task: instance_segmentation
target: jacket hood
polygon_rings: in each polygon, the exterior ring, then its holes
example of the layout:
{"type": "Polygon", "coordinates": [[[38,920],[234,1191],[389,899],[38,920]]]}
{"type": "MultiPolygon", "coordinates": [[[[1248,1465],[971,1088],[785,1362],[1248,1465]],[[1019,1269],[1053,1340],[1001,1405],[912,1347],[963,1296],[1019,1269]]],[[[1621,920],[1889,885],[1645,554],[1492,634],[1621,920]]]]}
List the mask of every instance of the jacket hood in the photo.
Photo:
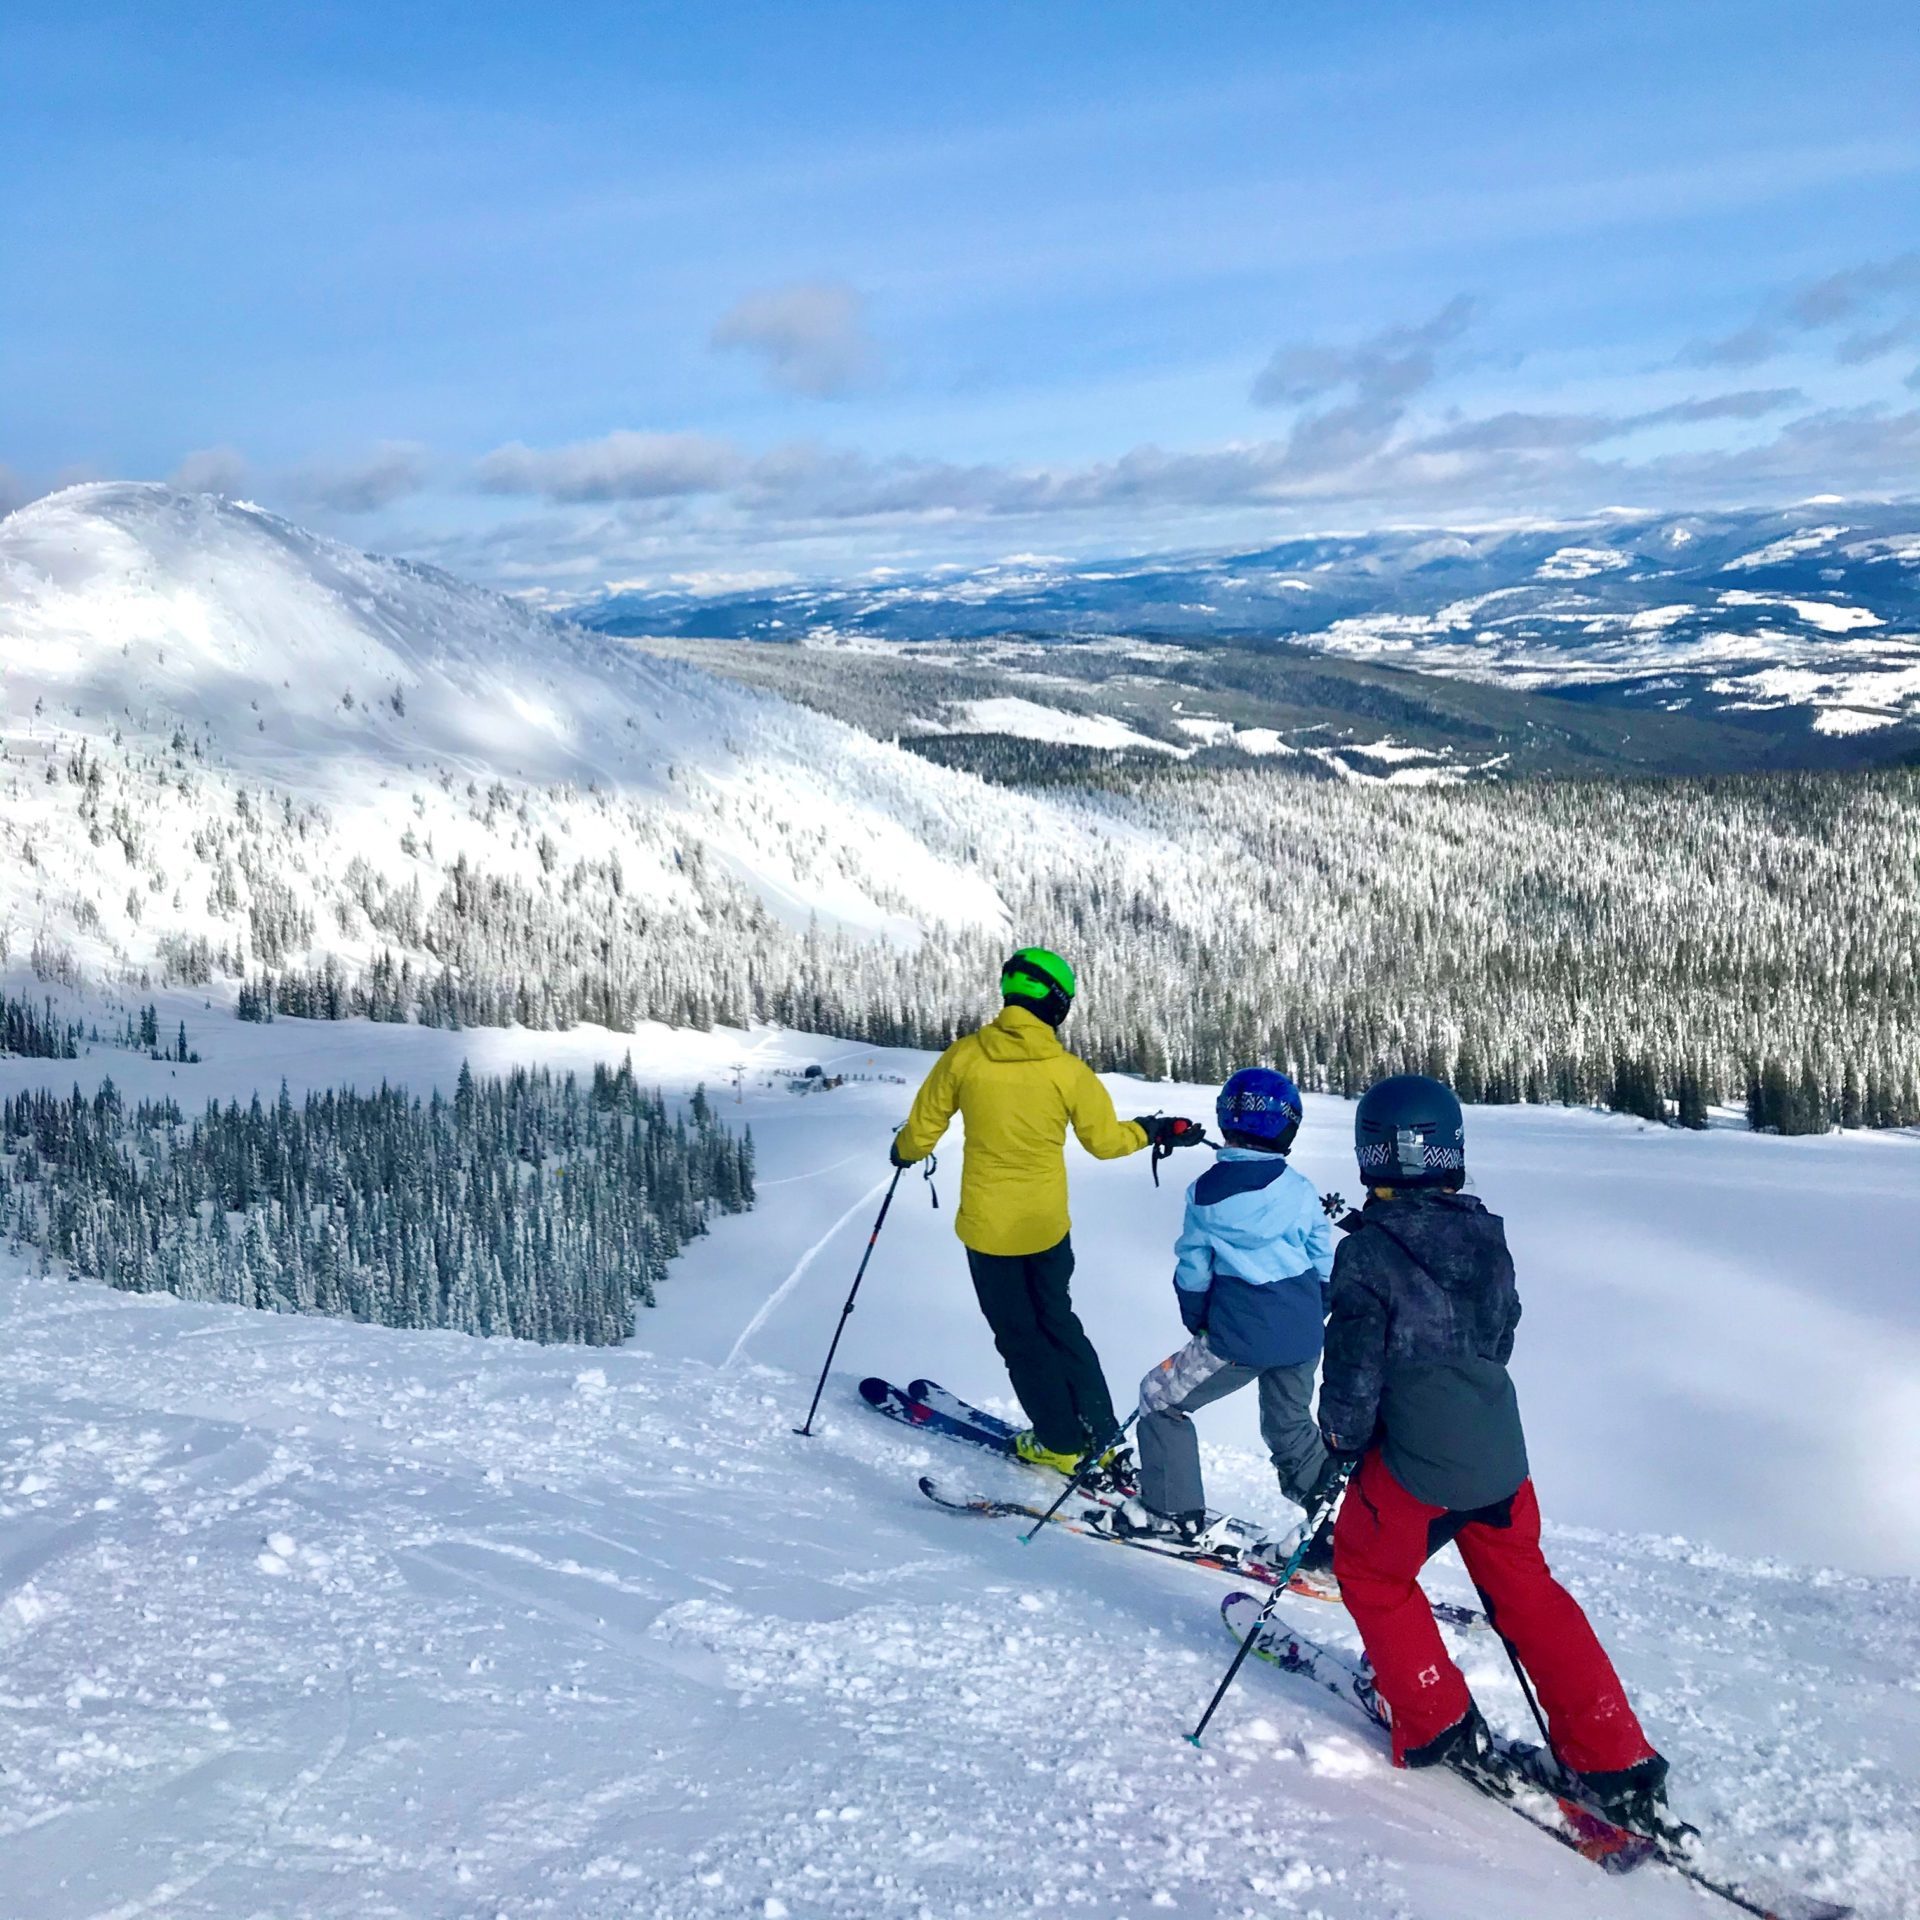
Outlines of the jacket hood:
{"type": "Polygon", "coordinates": [[[1457,1192],[1413,1191],[1384,1200],[1376,1196],[1368,1200],[1363,1214],[1424,1265],[1437,1283],[1450,1291],[1470,1290],[1481,1283],[1482,1257],[1505,1255],[1504,1221],[1474,1196],[1457,1192]]]}
{"type": "Polygon", "coordinates": [[[1021,1007],[1009,1005],[992,1021],[979,1030],[977,1037],[982,1050],[988,1059],[1001,1063],[1043,1060],[1059,1056],[1064,1050],[1056,1032],[1034,1014],[1021,1007]]]}

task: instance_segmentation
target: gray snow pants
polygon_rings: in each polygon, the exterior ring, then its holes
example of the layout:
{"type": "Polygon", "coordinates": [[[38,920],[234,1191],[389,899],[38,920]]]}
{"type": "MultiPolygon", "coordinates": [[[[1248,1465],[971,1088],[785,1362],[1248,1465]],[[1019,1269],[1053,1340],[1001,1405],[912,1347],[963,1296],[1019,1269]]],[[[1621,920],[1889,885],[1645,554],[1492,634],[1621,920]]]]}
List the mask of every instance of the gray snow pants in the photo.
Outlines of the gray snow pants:
{"type": "Polygon", "coordinates": [[[1139,1424],[1140,1497],[1145,1505],[1163,1514],[1191,1513],[1206,1506],[1197,1437],[1190,1412],[1225,1397],[1251,1382],[1258,1381],[1260,1428],[1285,1496],[1306,1507],[1309,1493],[1327,1465],[1327,1458],[1310,1406],[1318,1360],[1261,1369],[1230,1363],[1213,1352],[1203,1332],[1146,1376],[1141,1383],[1139,1424]]]}

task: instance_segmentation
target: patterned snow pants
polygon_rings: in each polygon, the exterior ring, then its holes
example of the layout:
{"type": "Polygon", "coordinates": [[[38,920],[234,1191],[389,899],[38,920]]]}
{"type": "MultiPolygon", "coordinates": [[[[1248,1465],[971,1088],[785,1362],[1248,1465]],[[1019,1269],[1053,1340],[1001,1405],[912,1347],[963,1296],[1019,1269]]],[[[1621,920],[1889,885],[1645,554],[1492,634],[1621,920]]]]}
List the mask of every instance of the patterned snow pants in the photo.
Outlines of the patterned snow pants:
{"type": "Polygon", "coordinates": [[[1198,1441],[1189,1413],[1258,1381],[1261,1432],[1286,1497],[1305,1507],[1308,1493],[1326,1466],[1326,1455],[1310,1409],[1317,1359],[1289,1366],[1258,1369],[1229,1362],[1214,1352],[1201,1332],[1141,1381],[1138,1433],[1141,1501],[1159,1513],[1193,1512],[1206,1506],[1198,1441]]]}

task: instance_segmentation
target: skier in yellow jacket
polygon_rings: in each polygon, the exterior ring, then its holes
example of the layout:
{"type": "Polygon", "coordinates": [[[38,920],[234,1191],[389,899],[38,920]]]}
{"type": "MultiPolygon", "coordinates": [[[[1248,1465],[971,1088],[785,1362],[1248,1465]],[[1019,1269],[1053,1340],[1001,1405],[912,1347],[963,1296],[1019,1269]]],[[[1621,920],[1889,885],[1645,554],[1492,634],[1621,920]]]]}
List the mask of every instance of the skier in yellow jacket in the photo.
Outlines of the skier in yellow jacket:
{"type": "Polygon", "coordinates": [[[909,1165],[931,1154],[957,1110],[966,1124],[957,1233],[966,1247],[974,1288],[1030,1427],[1016,1442],[1021,1458],[1071,1473],[1090,1450],[1107,1445],[1119,1424],[1097,1356],[1070,1303],[1073,1267],[1063,1142],[1069,1125],[1085,1150],[1102,1160],[1123,1157],[1149,1146],[1194,1144],[1204,1136],[1194,1122],[1157,1115],[1121,1122],[1107,1092],[1086,1063],[1064,1049],[1056,1031],[1070,1010],[1076,984],[1072,969],[1056,953],[1028,946],[1007,960],[999,983],[1005,1007],[992,1022],[948,1047],[923,1083],[891,1150],[895,1166],[909,1165]]]}

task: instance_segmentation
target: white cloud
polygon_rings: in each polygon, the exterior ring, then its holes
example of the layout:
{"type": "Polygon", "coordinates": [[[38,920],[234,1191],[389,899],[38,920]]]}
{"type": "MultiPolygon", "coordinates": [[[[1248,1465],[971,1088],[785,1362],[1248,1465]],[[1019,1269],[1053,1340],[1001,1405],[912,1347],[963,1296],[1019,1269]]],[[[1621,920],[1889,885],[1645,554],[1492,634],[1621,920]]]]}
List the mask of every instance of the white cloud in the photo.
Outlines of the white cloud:
{"type": "Polygon", "coordinates": [[[1681,365],[1741,367],[1754,365],[1785,352],[1795,338],[1849,327],[1833,344],[1834,358],[1842,364],[1860,364],[1920,340],[1920,249],[1836,271],[1774,297],[1752,323],[1720,338],[1695,342],[1680,354],[1681,365]]]}
{"type": "Polygon", "coordinates": [[[183,491],[212,493],[235,496],[245,492],[251,483],[251,469],[244,455],[235,446],[221,445],[192,451],[185,455],[170,477],[168,484],[183,491]]]}
{"type": "Polygon", "coordinates": [[[490,483],[498,492],[531,491],[563,503],[612,503],[601,513],[549,513],[466,537],[445,553],[446,565],[487,575],[589,580],[640,573],[661,585],[697,567],[790,566],[801,548],[837,551],[852,571],[887,553],[924,568],[970,546],[1005,551],[1010,527],[1029,540],[1099,539],[1105,545],[1208,541],[1209,530],[1256,514],[1265,525],[1299,524],[1303,515],[1494,514],[1516,511],[1576,514],[1604,505],[1667,507],[1791,498],[1813,485],[1864,493],[1903,487],[1920,464],[1920,411],[1865,408],[1797,414],[1757,443],[1604,458],[1596,450],[1647,425],[1753,419],[1793,402],[1791,390],[1764,389],[1684,401],[1635,415],[1501,413],[1431,431],[1352,419],[1361,403],[1330,409],[1284,437],[1183,451],[1143,444],[1111,460],[1056,465],[970,464],[794,443],[757,456],[726,443],[631,435],[548,452],[510,447],[489,458],[490,483]]]}
{"type": "Polygon", "coordinates": [[[429,449],[415,442],[382,441],[361,460],[308,466],[289,477],[290,489],[303,503],[320,506],[345,515],[373,512],[424,489],[430,469],[429,449]]]}
{"type": "Polygon", "coordinates": [[[709,341],[716,351],[742,351],[761,359],[769,382],[778,388],[816,398],[834,398],[871,382],[877,372],[880,355],[865,326],[863,298],[854,288],[839,282],[805,282],[764,290],[746,296],[714,325],[709,341]]]}
{"type": "Polygon", "coordinates": [[[1881,261],[1869,262],[1831,274],[1800,289],[1788,302],[1789,315],[1804,328],[1818,328],[1842,323],[1873,309],[1885,299],[1920,296],[1920,251],[1912,251],[1881,261]]]}
{"type": "Polygon", "coordinates": [[[1806,396],[1796,388],[1768,388],[1764,389],[1745,389],[1670,404],[1630,418],[1630,425],[1637,427],[1674,423],[1694,423],[1725,419],[1756,419],[1802,402],[1806,396]]]}
{"type": "Polygon", "coordinates": [[[1785,344],[1778,327],[1756,322],[1723,336],[1695,342],[1679,355],[1679,364],[1702,367],[1722,367],[1738,369],[1756,365],[1779,354],[1785,344]]]}
{"type": "Polygon", "coordinates": [[[1421,324],[1387,328],[1349,347],[1294,343],[1277,350],[1255,379],[1251,396],[1257,405],[1297,405],[1325,398],[1343,389],[1351,389],[1358,402],[1391,402],[1405,399],[1432,384],[1436,376],[1438,351],[1458,339],[1476,318],[1480,303],[1461,293],[1421,324]]]}
{"type": "Polygon", "coordinates": [[[718,491],[739,480],[746,464],[740,452],[720,439],[693,433],[656,433],[620,430],[594,440],[541,451],[516,442],[489,453],[478,464],[475,475],[483,491],[504,494],[532,494],[563,502],[663,499],[718,491]]]}

